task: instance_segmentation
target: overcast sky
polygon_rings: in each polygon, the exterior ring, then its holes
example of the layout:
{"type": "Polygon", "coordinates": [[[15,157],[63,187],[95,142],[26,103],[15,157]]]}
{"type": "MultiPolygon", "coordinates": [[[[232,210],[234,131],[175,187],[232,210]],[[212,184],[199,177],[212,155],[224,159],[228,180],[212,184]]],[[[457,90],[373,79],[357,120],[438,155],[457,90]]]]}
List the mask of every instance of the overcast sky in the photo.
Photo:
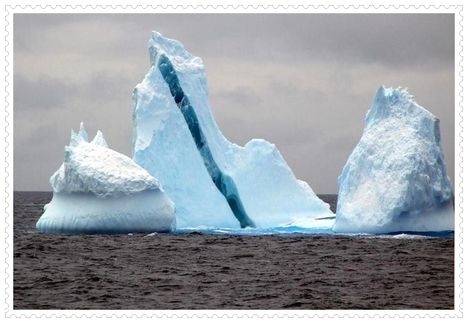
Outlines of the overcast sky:
{"type": "Polygon", "coordinates": [[[63,161],[64,147],[69,141],[70,128],[77,129],[83,120],[91,136],[100,128],[112,149],[131,156],[132,128],[132,90],[143,78],[149,67],[147,42],[153,29],[164,35],[181,41],[189,51],[204,60],[213,112],[223,134],[230,140],[242,145],[252,138],[263,138],[275,143],[298,178],[307,181],[316,193],[336,193],[338,176],[362,133],[364,118],[379,85],[407,87],[419,103],[440,118],[443,147],[450,177],[454,174],[454,18],[452,14],[351,15],[289,14],[237,15],[163,14],[140,15],[94,14],[14,14],[14,190],[51,190],[48,179],[63,161]]]}

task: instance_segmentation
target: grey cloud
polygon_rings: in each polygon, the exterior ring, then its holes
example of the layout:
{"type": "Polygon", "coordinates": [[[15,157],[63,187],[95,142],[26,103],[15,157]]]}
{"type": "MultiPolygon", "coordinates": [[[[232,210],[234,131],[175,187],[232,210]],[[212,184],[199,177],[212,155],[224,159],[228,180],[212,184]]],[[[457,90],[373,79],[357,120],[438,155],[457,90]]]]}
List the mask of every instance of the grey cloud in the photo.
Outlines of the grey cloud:
{"type": "Polygon", "coordinates": [[[256,94],[255,92],[250,89],[246,87],[239,87],[232,89],[227,89],[214,94],[213,96],[218,96],[219,100],[225,102],[230,101],[238,105],[250,106],[255,106],[260,102],[260,98],[256,94]]]}
{"type": "Polygon", "coordinates": [[[395,14],[358,14],[352,15],[328,14],[308,15],[304,14],[250,15],[208,14],[204,15],[182,14],[164,14],[83,15],[69,14],[65,17],[58,15],[22,15],[15,16],[15,33],[28,33],[28,39],[15,39],[15,44],[27,44],[38,46],[46,46],[43,42],[43,28],[46,32],[63,29],[71,33],[63,36],[73,39],[77,47],[82,42],[91,39],[97,41],[90,32],[103,36],[102,45],[88,50],[92,51],[113,50],[115,55],[132,53],[140,56],[144,48],[151,30],[157,30],[172,38],[183,39],[185,46],[203,58],[216,56],[221,57],[234,57],[239,56],[254,59],[277,61],[287,59],[293,62],[298,60],[323,59],[337,62],[346,61],[374,62],[402,66],[409,66],[435,64],[453,64],[453,60],[446,60],[454,55],[454,14],[419,14],[415,15],[395,14]],[[86,25],[88,33],[81,34],[71,32],[86,25]]]}
{"type": "Polygon", "coordinates": [[[14,101],[19,112],[29,111],[29,109],[48,109],[65,108],[69,105],[70,101],[75,101],[83,98],[87,98],[91,99],[95,102],[106,103],[111,98],[127,96],[131,93],[131,86],[122,91],[122,83],[130,83],[125,78],[120,75],[100,71],[81,81],[71,80],[64,76],[64,78],[58,78],[42,75],[37,79],[30,79],[22,73],[15,73],[14,82],[15,91],[14,96],[14,101]]]}
{"type": "Polygon", "coordinates": [[[364,116],[379,84],[407,86],[418,102],[426,107],[441,119],[442,140],[450,175],[453,179],[454,147],[454,20],[452,15],[210,15],[41,15],[15,15],[14,29],[15,35],[14,47],[15,103],[14,126],[15,190],[49,190],[48,179],[63,160],[63,147],[68,143],[70,127],[77,128],[80,121],[84,121],[91,135],[98,129],[102,130],[111,147],[127,155],[131,155],[132,117],[131,91],[148,70],[149,62],[146,46],[151,30],[157,30],[169,37],[180,40],[190,52],[203,58],[206,68],[211,102],[215,118],[226,137],[241,145],[253,138],[264,138],[275,143],[297,176],[309,182],[317,193],[337,192],[337,178],[347,158],[362,134],[364,116]]]}
{"type": "Polygon", "coordinates": [[[19,112],[26,110],[23,108],[32,109],[52,109],[62,107],[64,106],[69,96],[72,95],[72,87],[65,81],[46,76],[43,76],[36,80],[31,80],[21,74],[15,74],[14,81],[14,89],[15,87],[14,98],[15,106],[18,107],[19,112]]]}

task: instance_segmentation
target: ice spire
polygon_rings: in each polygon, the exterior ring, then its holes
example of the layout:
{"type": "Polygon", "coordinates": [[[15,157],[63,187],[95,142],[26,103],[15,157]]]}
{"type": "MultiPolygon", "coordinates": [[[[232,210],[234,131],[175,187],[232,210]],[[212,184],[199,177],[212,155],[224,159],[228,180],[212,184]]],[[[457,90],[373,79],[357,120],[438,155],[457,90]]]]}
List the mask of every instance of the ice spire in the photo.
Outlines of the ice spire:
{"type": "Polygon", "coordinates": [[[98,130],[96,135],[92,141],[91,142],[91,143],[99,146],[108,147],[108,145],[104,137],[102,132],[99,130],[98,130]]]}
{"type": "Polygon", "coordinates": [[[77,134],[72,128],[71,131],[71,135],[70,142],[69,146],[74,147],[76,146],[82,141],[88,142],[88,134],[84,126],[84,124],[85,123],[81,122],[79,131],[77,134]]]}

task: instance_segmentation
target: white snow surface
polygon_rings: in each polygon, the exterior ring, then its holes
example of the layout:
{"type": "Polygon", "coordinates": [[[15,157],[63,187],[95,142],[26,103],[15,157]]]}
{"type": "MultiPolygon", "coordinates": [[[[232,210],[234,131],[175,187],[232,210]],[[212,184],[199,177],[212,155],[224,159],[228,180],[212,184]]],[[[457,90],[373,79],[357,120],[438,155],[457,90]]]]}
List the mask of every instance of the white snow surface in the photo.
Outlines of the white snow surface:
{"type": "Polygon", "coordinates": [[[180,42],[166,38],[154,31],[149,42],[150,59],[152,66],[142,82],[138,84],[134,92],[134,160],[151,174],[159,179],[167,194],[176,203],[178,227],[192,227],[203,226],[223,228],[239,228],[239,223],[233,214],[226,200],[213,183],[181,112],[175,103],[168,86],[156,65],[163,55],[167,56],[174,68],[183,91],[193,107],[214,159],[220,170],[234,180],[246,212],[257,228],[289,226],[299,223],[310,226],[323,222],[313,220],[316,218],[333,216],[328,205],[318,198],[307,183],[297,180],[278,150],[273,144],[261,139],[252,140],[242,147],[228,141],[220,131],[213,117],[208,100],[208,89],[202,60],[186,51],[180,42]]]}
{"type": "Polygon", "coordinates": [[[336,221],[334,230],[338,232],[355,232],[378,233],[406,231],[441,231],[454,229],[454,215],[452,201],[453,195],[451,182],[447,174],[440,139],[439,120],[433,115],[415,102],[413,98],[405,89],[379,87],[372,105],[365,118],[365,127],[362,137],[350,156],[339,178],[339,191],[336,221]]]}
{"type": "Polygon", "coordinates": [[[87,132],[81,124],[79,133],[72,132],[69,146],[65,146],[65,160],[57,172],[51,177],[50,182],[54,191],[53,200],[44,207],[45,211],[35,226],[42,232],[77,233],[118,233],[141,232],[170,231],[175,228],[175,208],[174,204],[161,189],[157,180],[128,157],[109,149],[102,134],[99,130],[96,136],[89,144],[87,132]]]}
{"type": "Polygon", "coordinates": [[[57,172],[52,175],[50,182],[54,192],[79,193],[91,193],[98,197],[106,197],[114,195],[126,195],[146,190],[159,190],[159,182],[145,170],[128,157],[108,148],[105,140],[100,130],[91,143],[87,142],[87,133],[82,125],[78,134],[75,134],[72,129],[70,145],[65,147],[65,158],[64,162],[57,172]]]}

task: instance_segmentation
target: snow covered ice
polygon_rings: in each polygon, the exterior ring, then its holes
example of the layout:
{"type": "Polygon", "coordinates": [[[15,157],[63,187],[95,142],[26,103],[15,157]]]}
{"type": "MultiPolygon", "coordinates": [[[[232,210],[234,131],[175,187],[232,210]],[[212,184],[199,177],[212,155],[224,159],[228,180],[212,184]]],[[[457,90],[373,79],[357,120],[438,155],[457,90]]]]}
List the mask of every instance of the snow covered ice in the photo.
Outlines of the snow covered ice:
{"type": "Polygon", "coordinates": [[[170,231],[175,228],[175,209],[174,204],[161,189],[157,180],[128,157],[109,149],[102,134],[99,130],[96,136],[89,144],[87,133],[82,124],[78,134],[72,131],[70,143],[65,149],[65,159],[58,171],[54,173],[50,180],[54,193],[52,201],[45,206],[45,211],[35,226],[40,232],[78,233],[118,233],[141,232],[170,231]]]}
{"type": "Polygon", "coordinates": [[[340,232],[355,232],[378,233],[405,231],[441,231],[454,229],[453,194],[451,182],[447,174],[440,139],[439,120],[427,110],[417,104],[406,90],[380,87],[366,116],[364,132],[358,144],[350,156],[339,178],[339,191],[335,231],[340,232]]]}
{"type": "Polygon", "coordinates": [[[186,51],[180,42],[165,37],[154,31],[149,43],[151,67],[144,79],[134,90],[134,160],[160,181],[164,189],[177,206],[176,212],[178,227],[205,227],[228,228],[251,227],[263,228],[299,225],[309,227],[331,227],[332,221],[314,219],[334,217],[328,206],[318,198],[307,183],[297,180],[277,149],[273,144],[261,139],[252,140],[242,147],[228,141],[222,134],[214,120],[208,100],[208,89],[202,60],[186,51]]]}

